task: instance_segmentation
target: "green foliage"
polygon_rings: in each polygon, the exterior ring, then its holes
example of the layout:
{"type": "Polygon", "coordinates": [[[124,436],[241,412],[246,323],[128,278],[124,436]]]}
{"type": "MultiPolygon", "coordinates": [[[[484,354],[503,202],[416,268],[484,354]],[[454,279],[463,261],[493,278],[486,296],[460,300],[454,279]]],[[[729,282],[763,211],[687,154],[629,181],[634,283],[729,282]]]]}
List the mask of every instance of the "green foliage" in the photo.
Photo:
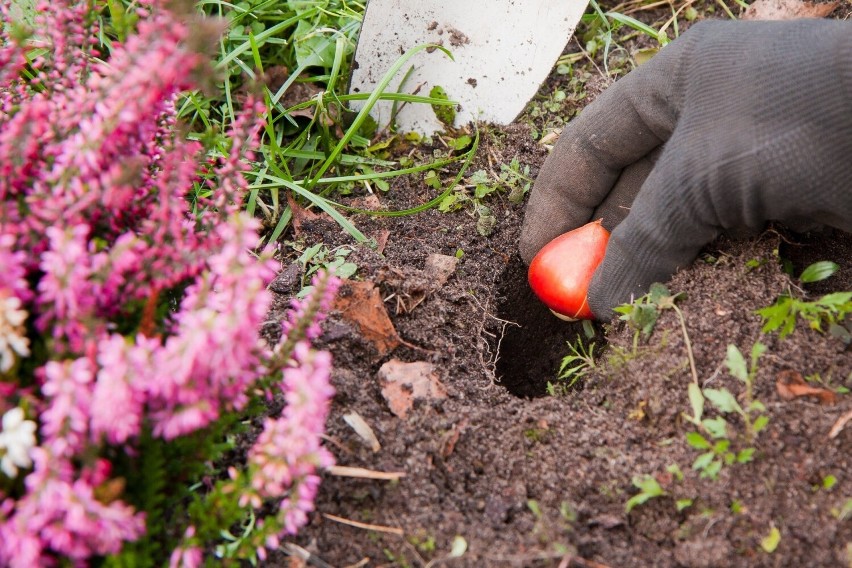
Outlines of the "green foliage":
{"type": "MultiPolygon", "coordinates": [[[[448,129],[452,129],[456,118],[456,111],[454,106],[436,104],[432,104],[432,109],[437,119],[448,129]]],[[[432,87],[429,94],[431,98],[441,101],[449,101],[449,98],[445,90],[439,84],[432,87]]]]}
{"type": "Polygon", "coordinates": [[[767,535],[762,539],[760,544],[762,549],[769,554],[774,553],[781,541],[781,533],[779,529],[773,526],[767,535]]]}
{"type": "MultiPolygon", "coordinates": [[[[762,317],[764,324],[762,330],[765,334],[778,331],[782,340],[794,331],[797,321],[802,318],[811,329],[822,332],[824,325],[828,325],[831,333],[848,344],[852,340],[848,329],[843,326],[848,314],[852,313],[852,291],[841,291],[827,294],[816,300],[809,301],[794,295],[789,291],[770,306],[760,309],[756,313],[762,317]]],[[[837,264],[827,261],[821,261],[808,266],[799,277],[801,283],[811,283],[827,279],[840,268],[837,264]]]]}
{"type": "Polygon", "coordinates": [[[656,478],[647,474],[634,476],[631,481],[635,487],[639,489],[639,492],[628,500],[625,505],[625,513],[629,514],[631,510],[637,506],[645,503],[651,499],[667,495],[662,488],[656,478]]]}
{"type": "MultiPolygon", "coordinates": [[[[487,236],[492,233],[498,222],[491,209],[484,202],[493,195],[508,191],[508,201],[518,204],[523,201],[524,196],[532,184],[532,180],[529,176],[529,166],[520,164],[518,158],[514,157],[509,164],[501,164],[501,171],[500,175],[484,170],[474,171],[466,181],[466,184],[457,186],[454,191],[445,194],[438,206],[438,210],[442,212],[449,212],[458,211],[469,205],[477,217],[477,230],[480,235],[487,236]]],[[[440,189],[441,185],[437,175],[430,172],[426,176],[424,181],[433,188],[440,189]]]]}
{"type": "Polygon", "coordinates": [[[586,51],[593,56],[603,47],[603,59],[605,70],[609,74],[609,61],[611,52],[615,49],[626,52],[618,43],[620,36],[616,33],[623,29],[633,30],[646,35],[656,42],[660,48],[670,41],[664,28],[658,30],[628,15],[613,11],[604,12],[596,0],[589,0],[589,10],[583,17],[581,21],[585,26],[580,36],[585,43],[586,51]]]}
{"type": "Polygon", "coordinates": [[[132,458],[117,448],[114,463],[116,478],[125,479],[123,498],[137,509],[146,511],[146,533],[140,540],[126,543],[121,552],[105,559],[104,565],[113,568],[143,568],[167,565],[168,557],[183,535],[173,533],[171,519],[189,517],[196,524],[197,536],[205,542],[215,542],[220,539],[222,531],[241,521],[247,510],[238,507],[234,498],[217,498],[198,480],[215,478],[222,474],[214,465],[223,461],[235,447],[232,439],[245,429],[235,414],[228,414],[204,430],[168,442],[152,436],[148,429],[140,437],[138,455],[132,458]]]}
{"type": "Polygon", "coordinates": [[[810,328],[821,332],[823,325],[835,326],[844,321],[847,315],[852,313],[852,291],[828,293],[815,301],[802,300],[788,295],[781,296],[773,305],[757,310],[757,314],[763,318],[764,322],[762,330],[765,334],[777,331],[782,339],[794,332],[796,321],[800,318],[807,322],[810,328]]]}
{"type": "Polygon", "coordinates": [[[737,450],[731,449],[732,441],[727,422],[723,416],[704,418],[705,405],[708,401],[721,415],[732,414],[738,415],[744,423],[744,433],[747,444],[751,444],[762,430],[768,425],[769,419],[765,412],[765,406],[753,397],[753,385],[757,373],[759,357],[767,350],[764,345],[758,342],[752,346],[750,361],[747,363],[741,352],[733,345],[728,346],[725,363],[731,375],[744,383],[745,389],[743,396],[744,406],[740,404],[735,396],[726,388],[707,388],[701,389],[697,383],[690,383],[688,392],[692,415],[683,415],[685,419],[699,428],[700,432],[690,432],[686,434],[687,445],[702,452],[695,460],[692,467],[701,472],[699,476],[715,479],[723,466],[728,465],[747,463],[753,459],[755,448],[747,447],[737,450]]]}
{"type": "Polygon", "coordinates": [[[650,287],[648,293],[629,304],[625,304],[614,308],[615,313],[623,314],[618,318],[626,322],[632,327],[647,337],[653,330],[661,311],[676,308],[675,303],[687,297],[684,293],[671,294],[666,286],[660,283],[653,283],[650,287]]]}
{"type": "Polygon", "coordinates": [[[303,266],[300,290],[297,295],[301,298],[313,292],[313,286],[308,285],[313,275],[321,269],[332,272],[336,276],[340,278],[350,278],[357,272],[358,268],[356,264],[348,261],[347,258],[353,250],[345,246],[330,249],[322,243],[318,243],[309,247],[302,252],[296,261],[303,266]]]}
{"type": "Polygon", "coordinates": [[[590,343],[579,336],[574,343],[568,343],[569,352],[562,360],[558,373],[559,384],[548,383],[548,392],[552,395],[564,393],[596,369],[595,342],[590,343]]]}

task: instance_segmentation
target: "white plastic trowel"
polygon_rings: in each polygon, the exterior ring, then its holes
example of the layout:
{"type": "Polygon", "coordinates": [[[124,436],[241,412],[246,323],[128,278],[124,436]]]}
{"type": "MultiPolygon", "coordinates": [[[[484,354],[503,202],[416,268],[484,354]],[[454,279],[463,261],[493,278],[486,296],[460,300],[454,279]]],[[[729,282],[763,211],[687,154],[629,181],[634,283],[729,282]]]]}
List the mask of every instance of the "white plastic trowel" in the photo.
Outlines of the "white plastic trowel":
{"type": "MultiPolygon", "coordinates": [[[[587,5],[587,0],[369,0],[360,32],[350,84],[350,93],[370,93],[394,62],[409,49],[422,44],[438,44],[451,51],[453,60],[440,50],[417,52],[391,83],[387,91],[428,96],[433,87],[441,86],[449,99],[459,103],[455,118],[456,128],[475,120],[507,125],[518,116],[546,78],[569,40],[587,5]]],[[[400,130],[429,134],[445,129],[429,104],[398,105],[395,121],[400,130]]],[[[391,101],[379,101],[371,112],[381,128],[389,123],[393,109],[391,101]]]]}

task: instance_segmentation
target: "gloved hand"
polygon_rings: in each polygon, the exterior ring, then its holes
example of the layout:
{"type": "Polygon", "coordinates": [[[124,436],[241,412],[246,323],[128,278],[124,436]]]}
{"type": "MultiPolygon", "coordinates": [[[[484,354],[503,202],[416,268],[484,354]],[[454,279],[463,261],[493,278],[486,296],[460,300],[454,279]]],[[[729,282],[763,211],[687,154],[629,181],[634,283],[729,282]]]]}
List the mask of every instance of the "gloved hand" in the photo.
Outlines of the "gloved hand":
{"type": "Polygon", "coordinates": [[[613,316],[612,308],[645,293],[652,282],[665,280],[695,259],[701,248],[723,232],[758,233],[768,220],[787,222],[794,227],[826,225],[852,232],[852,21],[798,20],[785,22],[710,22],[698,23],[648,61],[607,89],[564,129],[557,144],[538,175],[527,207],[520,245],[521,257],[529,264],[536,252],[554,237],[600,217],[612,233],[604,260],[593,277],[588,301],[597,319],[607,320],[613,316]]]}

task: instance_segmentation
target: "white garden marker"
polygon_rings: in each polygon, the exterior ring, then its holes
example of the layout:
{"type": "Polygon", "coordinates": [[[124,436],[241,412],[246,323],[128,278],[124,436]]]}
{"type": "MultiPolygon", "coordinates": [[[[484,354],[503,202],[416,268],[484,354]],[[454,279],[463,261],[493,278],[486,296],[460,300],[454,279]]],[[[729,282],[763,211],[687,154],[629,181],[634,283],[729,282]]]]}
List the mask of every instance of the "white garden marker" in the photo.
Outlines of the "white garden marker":
{"type": "MultiPolygon", "coordinates": [[[[507,125],[517,117],[548,75],[569,40],[587,5],[585,0],[369,0],[360,33],[350,85],[350,93],[369,93],[400,55],[415,46],[429,43],[442,45],[452,52],[454,61],[438,50],[416,54],[392,82],[388,91],[428,96],[433,86],[441,86],[449,98],[460,104],[455,121],[455,127],[477,120],[507,125]],[[413,69],[400,90],[399,83],[412,65],[413,69]]],[[[428,104],[406,104],[399,110],[396,121],[401,130],[430,134],[444,128],[428,104]]],[[[391,119],[392,103],[381,100],[371,112],[382,128],[391,119]]]]}

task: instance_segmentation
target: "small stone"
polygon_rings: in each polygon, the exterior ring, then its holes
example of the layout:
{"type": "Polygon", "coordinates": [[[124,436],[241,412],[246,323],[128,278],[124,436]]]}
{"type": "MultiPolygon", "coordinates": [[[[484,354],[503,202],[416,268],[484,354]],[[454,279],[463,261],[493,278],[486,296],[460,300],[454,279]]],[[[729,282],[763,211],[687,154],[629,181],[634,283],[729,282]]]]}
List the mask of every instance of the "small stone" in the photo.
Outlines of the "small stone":
{"type": "Polygon", "coordinates": [[[433,365],[427,362],[414,362],[408,363],[395,359],[391,359],[379,368],[378,375],[381,385],[381,391],[391,411],[400,418],[405,418],[408,412],[413,406],[415,399],[428,400],[443,399],[447,397],[447,391],[443,384],[439,381],[433,365]]]}

